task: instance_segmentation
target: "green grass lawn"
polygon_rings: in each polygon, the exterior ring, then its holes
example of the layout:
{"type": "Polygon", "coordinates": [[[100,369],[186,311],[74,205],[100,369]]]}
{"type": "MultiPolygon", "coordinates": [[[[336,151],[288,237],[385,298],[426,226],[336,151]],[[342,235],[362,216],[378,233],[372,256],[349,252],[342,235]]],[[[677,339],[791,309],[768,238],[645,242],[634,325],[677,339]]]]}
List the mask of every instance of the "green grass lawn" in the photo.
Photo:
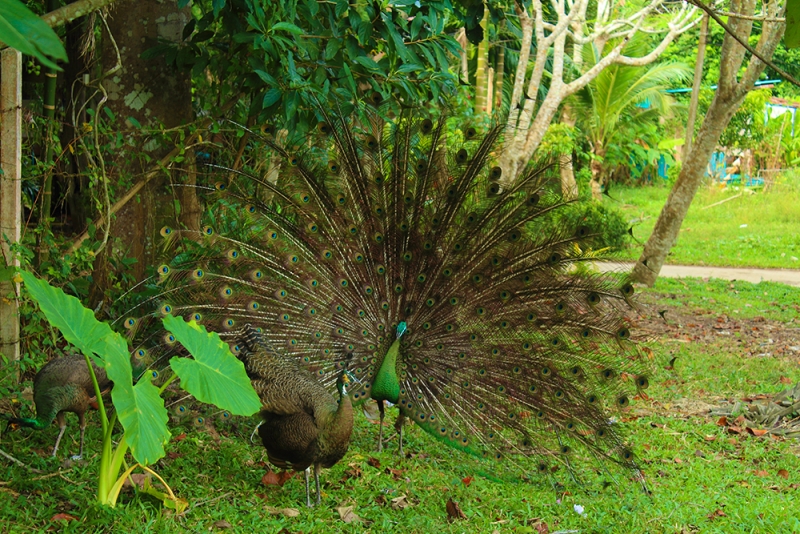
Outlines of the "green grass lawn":
{"type": "MultiPolygon", "coordinates": [[[[670,264],[759,267],[800,269],[800,173],[795,173],[777,184],[769,191],[751,193],[740,188],[724,188],[701,186],[684,221],[676,244],[666,260],[670,264]],[[703,208],[741,193],[740,197],[707,209],[703,208]]],[[[634,222],[634,234],[643,244],[650,235],[669,192],[667,185],[643,187],[614,187],[611,191],[612,201],[605,197],[603,202],[620,209],[628,220],[634,222]]],[[[622,254],[625,259],[638,260],[642,247],[635,245],[622,254]]]]}
{"type": "Polygon", "coordinates": [[[516,466],[482,465],[446,448],[413,426],[407,426],[406,459],[395,456],[393,444],[383,453],[372,452],[377,428],[357,412],[353,443],[344,460],[323,474],[323,504],[315,509],[304,508],[304,484],[299,476],[280,487],[262,485],[266,456],[262,446],[249,443],[254,420],[217,421],[214,411],[206,411],[204,423],[173,422],[173,439],[167,446],[168,456],[153,466],[191,506],[182,515],[174,515],[149,496],[126,492],[115,510],[93,505],[99,431],[94,413],[87,433],[88,461],[61,468],[64,456],[77,450],[77,421],[68,414],[69,428],[58,461],[47,456],[58,428],[2,434],[0,448],[43,473],[33,473],[0,457],[0,532],[339,532],[488,532],[540,533],[557,531],[637,533],[722,532],[800,532],[800,508],[797,503],[800,468],[797,440],[767,435],[756,437],[742,428],[718,425],[719,415],[709,415],[709,409],[761,394],[769,396],[800,381],[800,289],[769,283],[753,283],[664,279],[642,295],[643,307],[637,331],[645,333],[654,356],[650,389],[619,417],[640,460],[653,496],[647,496],[628,473],[582,470],[581,485],[570,481],[563,470],[554,475],[566,486],[556,489],[544,478],[526,482],[499,482],[494,479],[510,471],[527,476],[534,467],[523,462],[516,466]],[[445,508],[450,497],[459,504],[467,519],[449,522],[445,508]],[[364,522],[344,523],[336,509],[349,506],[364,522]],[[57,514],[67,514],[74,519],[50,521],[57,514]]]}

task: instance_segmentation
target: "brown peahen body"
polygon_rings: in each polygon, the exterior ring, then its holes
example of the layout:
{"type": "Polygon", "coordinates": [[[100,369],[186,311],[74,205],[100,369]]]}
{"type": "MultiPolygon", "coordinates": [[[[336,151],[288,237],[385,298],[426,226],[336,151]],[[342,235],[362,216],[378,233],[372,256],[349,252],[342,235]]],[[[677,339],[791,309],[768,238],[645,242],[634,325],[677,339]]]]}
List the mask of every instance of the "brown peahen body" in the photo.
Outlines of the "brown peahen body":
{"type": "MultiPolygon", "coordinates": [[[[97,409],[98,401],[84,355],[69,355],[49,361],[34,377],[33,389],[34,401],[36,408],[36,418],[8,418],[9,424],[32,428],[39,430],[46,428],[56,419],[60,429],[51,455],[55,457],[66,427],[65,413],[72,412],[78,416],[80,428],[80,451],[78,457],[83,457],[85,428],[86,428],[85,413],[89,408],[97,409]]],[[[92,364],[97,381],[103,394],[112,387],[104,369],[92,364]]]]}
{"type": "MultiPolygon", "coordinates": [[[[538,472],[549,477],[556,463],[570,467],[578,460],[591,459],[638,469],[611,416],[629,403],[629,392],[647,387],[646,363],[631,338],[625,311],[630,309],[633,286],[619,276],[594,274],[578,268],[589,256],[596,230],[554,218],[565,206],[541,169],[529,170],[504,189],[498,184],[503,171],[491,163],[502,130],[493,127],[480,138],[473,127],[454,128],[445,121],[401,115],[389,123],[373,112],[368,120],[335,116],[321,108],[316,137],[286,142],[267,141],[285,161],[277,182],[239,177],[214,188],[220,199],[217,215],[233,231],[223,236],[206,226],[200,243],[159,268],[161,291],[150,303],[159,303],[162,312],[176,313],[199,321],[231,340],[241,323],[255,324],[278,350],[329,384],[346,368],[362,382],[352,394],[354,404],[371,399],[389,402],[432,436],[467,453],[499,460],[520,455],[537,457],[538,472]]],[[[148,317],[126,319],[134,333],[147,331],[148,317]]],[[[148,345],[147,335],[140,335],[136,346],[148,345]]],[[[166,227],[162,234],[173,237],[179,234],[166,227]]]]}
{"type": "Polygon", "coordinates": [[[271,463],[279,468],[305,471],[306,481],[307,505],[311,507],[308,469],[313,465],[318,505],[320,501],[320,486],[319,477],[321,468],[330,468],[344,456],[348,449],[353,426],[353,412],[351,400],[345,389],[348,379],[346,375],[339,377],[343,382],[339,384],[340,398],[338,402],[315,377],[278,353],[258,336],[252,328],[246,326],[237,354],[242,361],[263,406],[261,413],[262,421],[258,431],[271,463]]]}

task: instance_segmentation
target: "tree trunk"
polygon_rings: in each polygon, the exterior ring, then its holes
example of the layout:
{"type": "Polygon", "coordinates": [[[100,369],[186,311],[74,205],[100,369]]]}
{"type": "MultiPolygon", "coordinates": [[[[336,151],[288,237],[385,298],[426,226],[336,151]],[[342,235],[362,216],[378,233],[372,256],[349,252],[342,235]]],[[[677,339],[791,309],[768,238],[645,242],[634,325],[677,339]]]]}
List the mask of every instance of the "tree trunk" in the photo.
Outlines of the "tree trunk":
{"type": "MultiPolygon", "coordinates": [[[[574,175],[573,160],[573,150],[568,154],[563,155],[559,164],[559,169],[561,181],[561,186],[562,196],[565,201],[577,200],[579,193],[578,186],[574,175]]],[[[561,123],[573,128],[576,123],[576,118],[570,105],[566,104],[562,107],[561,123]]]]}
{"type": "Polygon", "coordinates": [[[475,99],[474,114],[478,115],[487,113],[488,72],[488,26],[489,12],[488,7],[485,7],[484,15],[480,24],[483,29],[483,38],[478,46],[477,55],[477,59],[475,93],[475,99]]]}
{"type": "Polygon", "coordinates": [[[590,182],[592,195],[593,200],[600,202],[602,201],[603,171],[603,159],[605,155],[605,149],[600,141],[595,141],[593,145],[592,153],[594,157],[591,159],[590,168],[592,177],[590,182]]]}
{"type": "MultiPolygon", "coordinates": [[[[737,75],[741,69],[746,50],[727,32],[722,44],[718,89],[705,117],[695,142],[682,165],[681,171],[639,259],[631,275],[633,280],[650,286],[654,284],[669,251],[676,241],[680,228],[703,177],[709,160],[719,138],[748,92],[764,69],[765,63],[752,57],[741,79],[737,83],[737,75]]],[[[783,13],[772,3],[765,8],[773,19],[764,22],[756,49],[767,58],[771,57],[784,32],[785,23],[773,21],[783,13]]],[[[750,35],[753,23],[752,17],[755,7],[755,0],[732,0],[731,11],[751,18],[730,17],[729,27],[738,37],[746,42],[750,35]]]]}
{"type": "MultiPolygon", "coordinates": [[[[147,60],[141,58],[141,53],[165,40],[176,42],[180,41],[183,28],[190,19],[189,7],[178,11],[173,4],[157,0],[119,1],[109,20],[109,27],[115,43],[104,35],[102,63],[106,72],[117,63],[117,48],[120,55],[121,69],[101,81],[108,94],[107,106],[113,111],[117,121],[115,129],[138,141],[137,146],[118,151],[114,156],[113,177],[107,177],[117,183],[122,176],[130,177],[142,175],[150,165],[138,156],[146,152],[154,161],[162,157],[173,147],[155,146],[125,119],[131,117],[146,127],[156,122],[168,129],[177,127],[192,120],[190,72],[166,64],[162,58],[147,60]]],[[[144,277],[146,266],[155,264],[160,228],[165,225],[199,228],[199,212],[194,187],[183,187],[177,195],[182,205],[180,214],[174,212],[174,196],[164,188],[162,180],[152,180],[142,191],[136,201],[128,203],[118,212],[110,232],[126,248],[120,251],[123,257],[136,259],[132,273],[138,280],[144,277]]],[[[96,283],[89,301],[92,306],[104,298],[105,286],[96,283]]],[[[95,264],[98,279],[107,277],[101,270],[108,267],[102,253],[95,264]]],[[[190,161],[194,158],[193,151],[187,151],[183,156],[190,161]]],[[[169,181],[187,181],[176,173],[169,181]]],[[[192,181],[194,174],[189,168],[188,181],[192,181]]]]}
{"type": "Polygon", "coordinates": [[[688,113],[687,124],[683,150],[682,151],[682,159],[686,158],[690,152],[694,133],[694,127],[699,99],[700,88],[702,80],[703,68],[709,17],[704,15],[701,27],[693,82],[692,91],[688,113]]]}
{"type": "Polygon", "coordinates": [[[499,49],[497,53],[497,65],[495,73],[494,101],[495,103],[494,107],[498,112],[502,110],[503,92],[503,83],[505,63],[505,47],[502,43],[498,44],[499,49]]]}

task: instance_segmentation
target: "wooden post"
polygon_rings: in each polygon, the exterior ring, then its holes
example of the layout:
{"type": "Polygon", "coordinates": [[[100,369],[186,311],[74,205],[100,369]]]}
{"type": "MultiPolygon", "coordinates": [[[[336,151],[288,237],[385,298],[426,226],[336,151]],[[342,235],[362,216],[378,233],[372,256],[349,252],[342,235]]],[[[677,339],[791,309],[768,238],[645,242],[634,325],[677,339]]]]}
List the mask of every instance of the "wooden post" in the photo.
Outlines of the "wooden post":
{"type": "MultiPolygon", "coordinates": [[[[3,259],[0,263],[0,269],[9,266],[19,266],[19,260],[11,251],[11,245],[19,242],[22,216],[21,195],[21,102],[22,55],[18,50],[6,49],[0,53],[0,67],[2,71],[0,83],[0,168],[3,172],[0,176],[0,243],[3,259]]],[[[18,361],[20,357],[19,335],[20,331],[18,307],[19,284],[12,281],[4,281],[0,280],[0,353],[10,362],[18,361]]],[[[0,373],[0,379],[9,377],[10,373],[0,373]]]]}

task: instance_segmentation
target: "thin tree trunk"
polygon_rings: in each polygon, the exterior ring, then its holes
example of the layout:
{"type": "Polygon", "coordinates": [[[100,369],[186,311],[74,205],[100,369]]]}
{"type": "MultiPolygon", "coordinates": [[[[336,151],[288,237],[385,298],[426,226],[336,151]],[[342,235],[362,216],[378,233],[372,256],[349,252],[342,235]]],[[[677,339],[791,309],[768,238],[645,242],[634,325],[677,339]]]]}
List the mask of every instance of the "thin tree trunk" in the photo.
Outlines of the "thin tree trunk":
{"type": "Polygon", "coordinates": [[[595,141],[594,143],[592,152],[594,156],[591,161],[590,166],[592,177],[590,182],[593,200],[600,202],[602,201],[603,169],[602,159],[605,157],[605,149],[599,141],[595,141]]]}
{"type": "MultiPolygon", "coordinates": [[[[53,140],[56,135],[55,114],[55,107],[57,80],[57,73],[56,69],[46,68],[45,73],[45,82],[43,104],[43,115],[46,123],[44,145],[44,163],[46,167],[41,186],[41,198],[38,231],[36,249],[37,254],[36,261],[37,268],[41,268],[42,264],[49,260],[49,253],[47,236],[50,232],[52,197],[52,181],[54,170],[52,163],[53,147],[53,140]]],[[[47,5],[48,12],[57,8],[56,0],[48,0],[47,5]]]]}
{"type": "Polygon", "coordinates": [[[692,90],[690,105],[688,112],[687,124],[683,151],[682,152],[682,159],[686,159],[691,149],[694,132],[694,127],[699,100],[700,87],[702,80],[704,59],[706,44],[709,16],[705,14],[701,25],[697,56],[696,60],[692,90]]]}
{"type": "Polygon", "coordinates": [[[494,108],[498,111],[502,109],[503,91],[503,82],[505,63],[505,48],[503,44],[500,44],[497,56],[497,64],[495,74],[495,84],[494,93],[495,103],[494,108]]]}
{"type": "MultiPolygon", "coordinates": [[[[573,160],[573,150],[568,154],[563,155],[559,164],[559,168],[561,183],[562,197],[567,201],[578,199],[579,193],[578,186],[574,175],[573,160]]],[[[561,122],[570,127],[574,127],[576,123],[576,118],[570,105],[566,104],[562,107],[561,122]]]]}
{"type": "Polygon", "coordinates": [[[477,55],[476,79],[475,90],[475,100],[474,113],[477,115],[487,113],[488,65],[488,24],[489,14],[488,7],[485,7],[484,15],[480,24],[483,29],[483,38],[478,46],[477,55]]]}
{"type": "Polygon", "coordinates": [[[461,51],[459,56],[460,62],[460,72],[461,80],[468,85],[469,81],[468,60],[467,56],[468,42],[466,35],[466,30],[462,27],[456,34],[455,38],[461,47],[461,51]]]}

